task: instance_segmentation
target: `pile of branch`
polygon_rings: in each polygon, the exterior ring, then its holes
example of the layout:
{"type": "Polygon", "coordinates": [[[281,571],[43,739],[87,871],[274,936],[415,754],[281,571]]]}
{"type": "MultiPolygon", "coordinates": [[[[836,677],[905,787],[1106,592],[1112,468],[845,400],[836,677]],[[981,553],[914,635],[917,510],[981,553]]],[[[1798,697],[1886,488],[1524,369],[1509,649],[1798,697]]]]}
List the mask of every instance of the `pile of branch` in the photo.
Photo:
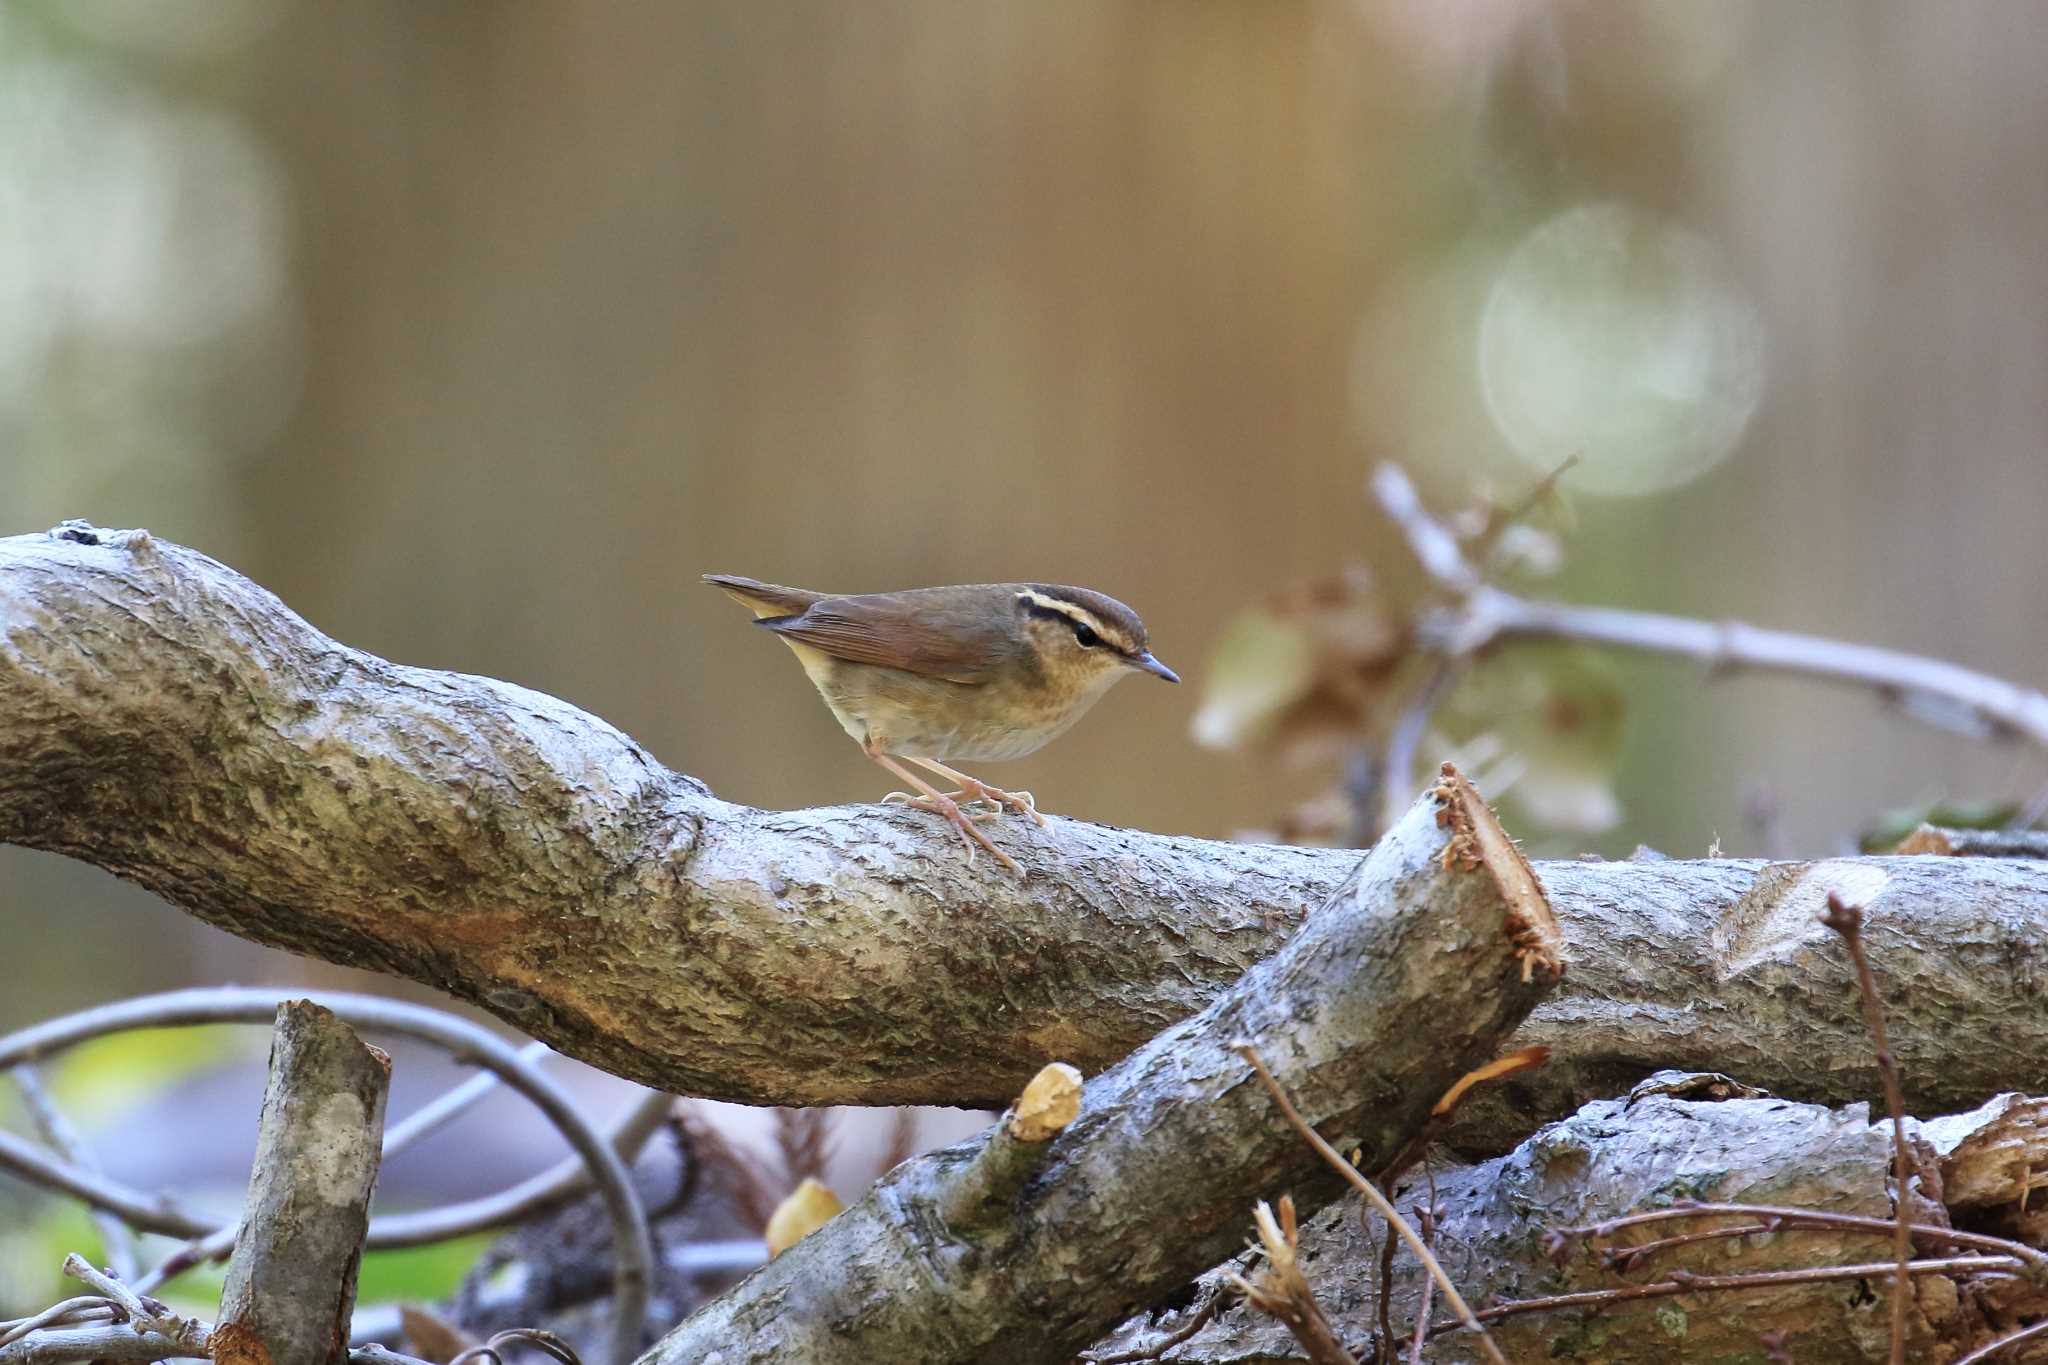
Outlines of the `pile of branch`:
{"type": "MultiPolygon", "coordinates": [[[[1610,1365],[1663,1365],[1672,1360],[1795,1360],[1802,1365],[1875,1365],[1888,1359],[1892,1137],[1861,1105],[1837,1110],[1748,1095],[1723,1076],[1668,1074],[1625,1099],[1596,1101],[1502,1157],[1413,1179],[1396,1205],[1432,1210],[1433,1250],[1511,1361],[1597,1359],[1610,1365]]],[[[2027,1198],[2048,1167],[2048,1101],[2006,1095],[1973,1112],[1909,1126],[1924,1193],[1908,1210],[1916,1225],[1907,1360],[1955,1360],[2023,1322],[2048,1316],[2048,1228],[2027,1198]]],[[[1405,1353],[1428,1280],[1411,1259],[1395,1261],[1390,1300],[1380,1295],[1386,1224],[1350,1203],[1330,1207],[1300,1228],[1301,1259],[1324,1316],[1361,1361],[1389,1339],[1405,1353]]],[[[1090,1361],[1155,1358],[1181,1365],[1312,1361],[1284,1324],[1243,1304],[1228,1288],[1239,1264],[1212,1268],[1180,1308],[1134,1318],[1089,1350],[1090,1361]]],[[[1481,1360],[1480,1348],[1438,1309],[1422,1359],[1435,1363],[1481,1360]]]]}
{"type": "MultiPolygon", "coordinates": [[[[903,1168],[661,1343],[650,1361],[1058,1361],[1214,1264],[1241,1240],[1250,1198],[1286,1189],[1310,1213],[1342,1188],[1254,1083],[1237,1046],[1255,1046],[1316,1128],[1365,1171],[1409,1153],[1447,1086],[1515,1042],[1549,1046],[1552,1065],[1487,1088],[1452,1135],[1466,1152],[1503,1152],[1545,1118],[1580,1115],[1493,1164],[1445,1175],[1424,1219],[1456,1281],[1481,1291],[1569,1290],[1572,1270],[1515,1259],[1544,1221],[1584,1222],[1631,1191],[1612,1170],[1727,1114],[1825,1114],[1776,1101],[1730,1101],[1704,1120],[1668,1096],[1581,1108],[1663,1066],[1729,1072],[1803,1100],[1840,1103],[1876,1092],[1882,1059],[1897,1057],[1913,1107],[1935,1113],[2013,1086],[2048,1093],[2048,1017],[2035,1007],[2048,946],[2048,865],[1992,857],[1525,864],[1469,787],[1450,775],[1371,854],[1233,845],[1055,821],[1002,826],[1026,877],[970,865],[917,814],[877,806],[776,814],[721,803],[594,716],[507,683],[401,667],[335,643],[241,576],[183,547],[75,524],[0,545],[0,839],[89,860],[255,941],[412,977],[470,1000],[567,1053],[669,1091],[763,1103],[1001,1103],[1053,1061],[1094,1073],[1071,1117],[1030,1141],[1012,1124],[903,1168]],[[1857,981],[1819,918],[1831,898],[1861,903],[1892,1002],[1890,1046],[1872,1050],[1850,1009],[1857,981]],[[1571,978],[1538,1007],[1567,957],[1571,978]]],[[[2032,1239],[1973,1257],[1960,1238],[1914,1233],[1921,1285],[1951,1284],[1955,1304],[1921,1302],[1915,1340],[1961,1343],[1998,1316],[2034,1313],[2032,1239]]],[[[1797,1252],[1808,1227],[1674,1233],[1630,1262],[1797,1252]]],[[[1318,1251],[1328,1216],[1300,1233],[1333,1333],[1361,1323],[1338,1266],[1379,1264],[1369,1247],[1318,1251]]],[[[1676,1167],[1634,1204],[1719,1192],[1767,1151],[1825,1137],[1817,1118],[1712,1172],[1676,1167]]],[[[1698,1281],[1602,1302],[1698,1344],[1711,1334],[1681,1309],[1698,1281]]],[[[1443,639],[1452,653],[1537,629],[1471,584],[1462,610],[1490,607],[1486,630],[1443,639]]],[[[2040,699],[2015,690],[1983,712],[2031,737],[2040,699]]],[[[1486,1339],[1434,1334],[1418,1301],[1420,1350],[1459,1359],[1486,1339]]],[[[1509,1313],[1501,1337],[1553,1352],[1573,1343],[1509,1313]]],[[[1811,1330],[1796,1314],[1749,1344],[1773,1352],[1811,1330]]],[[[1850,1206],[1870,1192],[1815,1186],[1802,1207],[1850,1206]]],[[[1861,1318],[1821,1314],[1812,1332],[1856,1335],[1861,1318]]],[[[1211,1297],[1204,1334],[1243,1327],[1211,1297]]],[[[1170,1358],[1218,1360],[1196,1332],[1170,1358]]],[[[1292,1213],[1270,1220],[1273,1245],[1293,1247],[1292,1213]]],[[[1922,692],[1967,681],[1921,672],[1922,692]]]]}

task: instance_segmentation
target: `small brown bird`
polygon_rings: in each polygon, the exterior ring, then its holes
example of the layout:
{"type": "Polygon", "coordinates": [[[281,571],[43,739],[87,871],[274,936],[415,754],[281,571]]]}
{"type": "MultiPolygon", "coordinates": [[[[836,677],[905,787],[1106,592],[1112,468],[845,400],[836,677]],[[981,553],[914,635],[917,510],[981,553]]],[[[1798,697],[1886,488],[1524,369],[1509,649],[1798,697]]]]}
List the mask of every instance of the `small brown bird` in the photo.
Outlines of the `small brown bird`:
{"type": "Polygon", "coordinates": [[[755,612],[757,624],[777,634],[792,649],[839,722],[869,757],[922,794],[891,793],[888,797],[946,817],[973,849],[977,843],[1014,871],[1018,867],[974,822],[1010,806],[1043,823],[1030,793],[1001,790],[946,766],[944,760],[1005,760],[1027,756],[1069,728],[1120,678],[1136,670],[1178,683],[1179,677],[1150,653],[1143,621],[1123,603],[1085,588],[1029,583],[969,585],[839,596],[708,573],[703,578],[755,612]],[[899,762],[906,759],[957,786],[941,792],[899,762]],[[972,819],[960,808],[959,797],[988,803],[993,809],[972,819]]]}

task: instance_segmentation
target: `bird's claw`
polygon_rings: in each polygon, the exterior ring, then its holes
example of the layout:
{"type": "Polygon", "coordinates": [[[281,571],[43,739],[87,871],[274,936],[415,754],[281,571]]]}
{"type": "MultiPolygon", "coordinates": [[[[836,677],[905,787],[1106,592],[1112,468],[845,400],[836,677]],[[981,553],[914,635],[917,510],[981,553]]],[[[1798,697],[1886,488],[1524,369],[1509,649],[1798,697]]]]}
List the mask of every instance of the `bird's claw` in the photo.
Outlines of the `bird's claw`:
{"type": "Polygon", "coordinates": [[[974,862],[978,846],[988,851],[1005,867],[1014,873],[1021,873],[1021,867],[991,841],[979,827],[976,821],[992,817],[996,812],[968,814],[949,796],[930,797],[916,796],[898,792],[890,795],[903,798],[901,804],[939,815],[953,825],[968,847],[970,865],[974,862]]]}
{"type": "Polygon", "coordinates": [[[1009,791],[977,782],[970,788],[975,794],[977,800],[988,803],[998,810],[1008,807],[1028,816],[1040,827],[1046,827],[1047,821],[1036,807],[1034,795],[1028,791],[1009,791]]]}

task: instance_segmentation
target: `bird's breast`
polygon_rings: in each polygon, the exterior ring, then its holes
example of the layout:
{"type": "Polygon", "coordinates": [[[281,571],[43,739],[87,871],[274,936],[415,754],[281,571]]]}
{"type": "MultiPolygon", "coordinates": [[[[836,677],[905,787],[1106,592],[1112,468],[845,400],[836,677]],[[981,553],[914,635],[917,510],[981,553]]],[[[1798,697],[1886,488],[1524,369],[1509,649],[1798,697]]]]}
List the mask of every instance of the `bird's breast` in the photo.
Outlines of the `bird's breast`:
{"type": "Polygon", "coordinates": [[[997,683],[970,685],[835,660],[827,678],[812,677],[843,725],[858,740],[869,740],[888,753],[939,760],[1002,761],[1025,757],[1068,729],[1100,696],[1107,687],[1065,688],[997,683]]]}

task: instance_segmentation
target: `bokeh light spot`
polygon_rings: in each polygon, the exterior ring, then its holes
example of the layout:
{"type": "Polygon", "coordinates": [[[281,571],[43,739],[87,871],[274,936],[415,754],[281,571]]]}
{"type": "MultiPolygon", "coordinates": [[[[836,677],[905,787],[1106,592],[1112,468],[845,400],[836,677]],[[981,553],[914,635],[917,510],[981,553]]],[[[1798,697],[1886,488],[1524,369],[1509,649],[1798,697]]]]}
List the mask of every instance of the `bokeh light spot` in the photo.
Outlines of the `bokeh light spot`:
{"type": "Polygon", "coordinates": [[[1756,308],[1736,286],[1718,251],[1702,236],[1616,203],[1575,207],[1537,228],[1508,257],[1490,291],[1480,327],[1478,362],[1487,409],[1516,454],[1544,473],[1574,454],[1582,461],[1572,476],[1573,488],[1608,495],[1637,495],[1669,489],[1701,475],[1731,453],[1761,398],[1765,335],[1756,308]]]}

